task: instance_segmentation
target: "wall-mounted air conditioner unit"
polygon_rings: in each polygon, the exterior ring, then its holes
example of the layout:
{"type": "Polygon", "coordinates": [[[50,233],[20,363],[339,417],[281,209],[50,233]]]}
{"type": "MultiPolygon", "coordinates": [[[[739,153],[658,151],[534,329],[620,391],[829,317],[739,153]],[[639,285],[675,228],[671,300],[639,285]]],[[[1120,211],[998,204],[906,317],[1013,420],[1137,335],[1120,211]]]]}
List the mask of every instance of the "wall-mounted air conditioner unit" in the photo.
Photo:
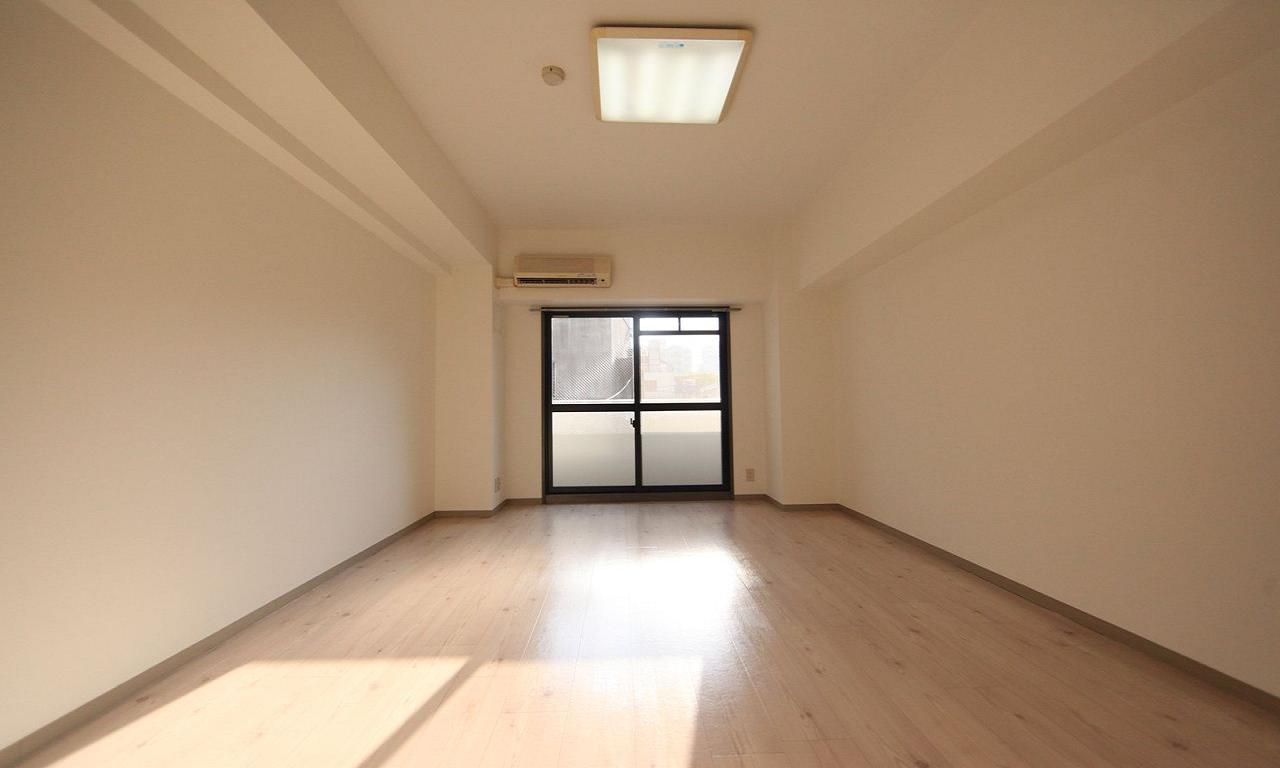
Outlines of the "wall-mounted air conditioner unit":
{"type": "Polygon", "coordinates": [[[518,255],[515,262],[514,285],[518,287],[541,287],[574,286],[609,287],[611,283],[611,259],[607,256],[518,255]]]}

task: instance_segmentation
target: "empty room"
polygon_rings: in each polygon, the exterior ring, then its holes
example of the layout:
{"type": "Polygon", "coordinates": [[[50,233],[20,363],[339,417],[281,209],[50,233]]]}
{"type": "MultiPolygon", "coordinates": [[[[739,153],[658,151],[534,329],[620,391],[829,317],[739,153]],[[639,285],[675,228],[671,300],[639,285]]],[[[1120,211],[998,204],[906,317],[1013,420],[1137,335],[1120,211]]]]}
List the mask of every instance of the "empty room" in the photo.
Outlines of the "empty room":
{"type": "Polygon", "coordinates": [[[1280,3],[1275,0],[526,0],[0,0],[0,768],[1273,768],[1280,765],[1280,3]]]}

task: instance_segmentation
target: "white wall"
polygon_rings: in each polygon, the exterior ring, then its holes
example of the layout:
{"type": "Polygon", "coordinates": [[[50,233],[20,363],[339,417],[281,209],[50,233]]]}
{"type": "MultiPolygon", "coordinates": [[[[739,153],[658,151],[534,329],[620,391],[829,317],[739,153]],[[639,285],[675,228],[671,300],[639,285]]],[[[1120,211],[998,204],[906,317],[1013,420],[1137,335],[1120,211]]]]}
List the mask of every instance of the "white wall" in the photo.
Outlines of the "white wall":
{"type": "Polygon", "coordinates": [[[522,305],[507,304],[500,307],[502,318],[504,352],[503,424],[504,438],[502,468],[503,488],[507,498],[533,498],[542,496],[541,397],[541,329],[537,315],[522,305]]]}
{"type": "Polygon", "coordinates": [[[1273,52],[953,229],[855,281],[840,292],[842,381],[835,395],[845,412],[840,457],[842,503],[1272,693],[1280,693],[1280,373],[1280,56],[1273,52]]]}
{"type": "Polygon", "coordinates": [[[541,332],[538,313],[529,311],[531,305],[741,304],[743,311],[731,313],[730,349],[733,403],[735,491],[743,495],[767,491],[768,464],[766,440],[763,303],[769,292],[771,264],[768,239],[760,232],[688,230],[508,230],[499,235],[499,273],[509,275],[517,253],[604,254],[614,257],[614,284],[608,289],[500,289],[504,343],[504,491],[509,498],[541,496],[541,332]],[[746,481],[745,469],[755,469],[756,480],[746,481]]]}
{"type": "Polygon", "coordinates": [[[436,470],[436,509],[448,511],[483,511],[492,509],[501,497],[494,489],[494,478],[498,476],[501,427],[499,420],[500,373],[497,325],[495,321],[493,271],[489,264],[456,265],[452,274],[436,279],[436,363],[435,398],[436,470]]]}
{"type": "Polygon", "coordinates": [[[0,637],[0,745],[7,744],[149,667],[408,524],[431,509],[432,306],[430,277],[43,8],[30,2],[0,3],[0,211],[0,500],[0,613],[11,618],[0,637]]]}
{"type": "MultiPolygon", "coordinates": [[[[1025,2],[1021,0],[987,0],[976,17],[944,50],[921,77],[882,109],[867,128],[851,139],[849,156],[833,159],[834,172],[798,217],[796,234],[799,286],[808,287],[835,272],[859,274],[894,253],[895,242],[913,237],[947,215],[939,210],[965,205],[961,198],[979,196],[991,189],[1011,187],[1050,156],[1091,133],[1103,133],[1135,104],[1144,105],[1179,86],[1163,83],[1147,92],[1135,92],[1085,116],[1071,113],[1112,83],[1231,4],[1230,0],[1073,0],[1069,2],[1025,2]],[[1051,130],[1055,138],[1042,151],[1026,152],[1051,130]],[[997,171],[992,179],[981,175],[986,171],[997,171]]],[[[1180,70],[1176,62],[1164,62],[1154,77],[1193,78],[1195,71],[1180,70]]],[[[1238,42],[1249,42],[1248,19],[1233,37],[1238,42]]],[[[1229,58],[1230,52],[1215,51],[1211,59],[1229,58]]]]}
{"type": "Polygon", "coordinates": [[[835,379],[834,310],[829,290],[798,289],[797,251],[788,232],[780,232],[773,246],[775,257],[773,283],[765,308],[767,405],[769,452],[769,496],[783,504],[830,504],[837,494],[835,447],[837,424],[844,405],[834,398],[835,379]]]}

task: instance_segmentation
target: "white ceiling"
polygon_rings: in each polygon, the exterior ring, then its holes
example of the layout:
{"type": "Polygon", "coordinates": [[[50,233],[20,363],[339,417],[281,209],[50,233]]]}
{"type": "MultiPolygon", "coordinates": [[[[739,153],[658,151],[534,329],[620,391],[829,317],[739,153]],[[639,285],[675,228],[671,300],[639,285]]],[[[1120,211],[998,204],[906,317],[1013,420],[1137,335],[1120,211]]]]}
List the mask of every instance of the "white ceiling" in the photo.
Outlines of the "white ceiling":
{"type": "Polygon", "coordinates": [[[727,0],[628,2],[433,0],[339,0],[342,7],[422,121],[499,226],[513,228],[572,228],[757,223],[789,216],[816,190],[877,110],[914,81],[971,17],[979,0],[727,0]],[[716,126],[608,124],[595,120],[589,29],[600,24],[664,26],[686,25],[750,27],[756,35],[735,99],[723,123],[716,126]],[[565,84],[546,87],[538,71],[550,63],[568,71],[565,84]]]}

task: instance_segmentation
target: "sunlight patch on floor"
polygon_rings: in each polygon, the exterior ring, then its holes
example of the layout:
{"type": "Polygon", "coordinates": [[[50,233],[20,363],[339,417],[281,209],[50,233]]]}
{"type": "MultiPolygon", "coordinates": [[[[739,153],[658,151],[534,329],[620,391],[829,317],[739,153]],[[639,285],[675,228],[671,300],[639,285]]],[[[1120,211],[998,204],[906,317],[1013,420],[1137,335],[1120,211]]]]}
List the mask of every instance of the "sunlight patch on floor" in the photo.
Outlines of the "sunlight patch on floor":
{"type": "Polygon", "coordinates": [[[465,657],[339,660],[283,660],[246,663],[166,702],[161,691],[154,702],[142,701],[138,706],[152,705],[149,711],[53,762],[59,768],[126,766],[141,768],[307,765],[355,767],[456,674],[467,663],[465,657]]]}
{"type": "Polygon", "coordinates": [[[442,765],[464,764],[468,756],[483,755],[485,765],[508,765],[519,754],[521,764],[538,756],[549,764],[567,758],[570,764],[687,766],[699,742],[699,701],[703,664],[700,658],[642,655],[475,663],[466,657],[339,660],[278,660],[247,663],[168,700],[162,691],[136,707],[148,710],[130,720],[123,711],[78,749],[46,764],[63,768],[126,766],[130,768],[217,768],[262,766],[308,768],[378,768],[441,761],[442,765]]]}
{"type": "MultiPolygon", "coordinates": [[[[48,764],[65,768],[125,766],[144,768],[254,766],[313,768],[382,768],[405,765],[465,765],[482,756],[482,765],[659,765],[685,768],[708,743],[724,744],[722,701],[707,701],[706,674],[715,677],[717,692],[740,688],[731,638],[736,634],[737,608],[747,594],[739,562],[722,547],[629,547],[604,557],[585,558],[565,569],[551,581],[527,644],[504,648],[510,613],[495,603],[489,629],[473,637],[460,629],[437,657],[265,660],[242,663],[221,674],[200,675],[221,663],[185,669],[155,689],[153,694],[104,718],[93,733],[84,734],[76,750],[48,764]]],[[[464,628],[470,614],[463,608],[456,618],[464,628]]]]}

